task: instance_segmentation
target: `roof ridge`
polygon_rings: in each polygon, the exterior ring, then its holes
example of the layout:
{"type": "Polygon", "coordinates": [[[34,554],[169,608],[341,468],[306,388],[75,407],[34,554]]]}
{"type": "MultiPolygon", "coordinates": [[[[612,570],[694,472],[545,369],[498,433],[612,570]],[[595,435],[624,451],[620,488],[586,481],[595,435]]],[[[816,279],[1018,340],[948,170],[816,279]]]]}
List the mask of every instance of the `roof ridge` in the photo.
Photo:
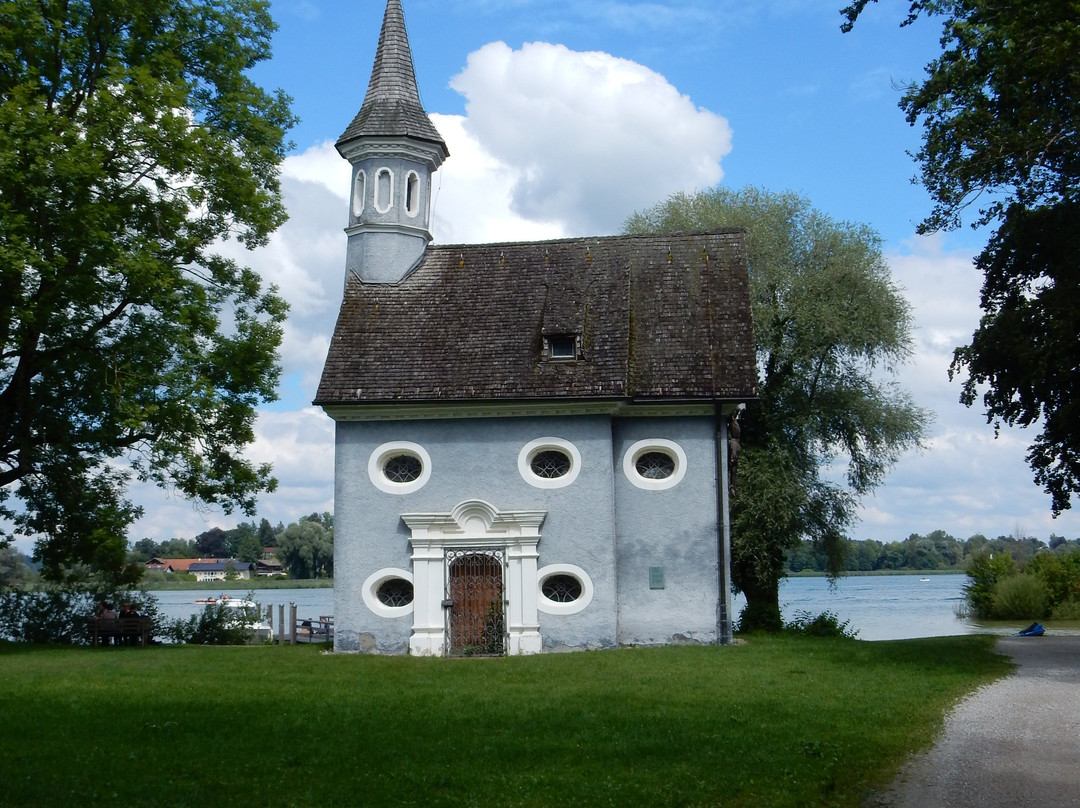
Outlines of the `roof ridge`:
{"type": "Polygon", "coordinates": [[[568,243],[590,243],[652,239],[656,240],[704,237],[712,237],[745,233],[745,227],[720,227],[706,230],[602,235],[577,236],[538,240],[529,240],[498,242],[429,244],[428,249],[433,251],[446,249],[483,248],[548,245],[568,243]]]}

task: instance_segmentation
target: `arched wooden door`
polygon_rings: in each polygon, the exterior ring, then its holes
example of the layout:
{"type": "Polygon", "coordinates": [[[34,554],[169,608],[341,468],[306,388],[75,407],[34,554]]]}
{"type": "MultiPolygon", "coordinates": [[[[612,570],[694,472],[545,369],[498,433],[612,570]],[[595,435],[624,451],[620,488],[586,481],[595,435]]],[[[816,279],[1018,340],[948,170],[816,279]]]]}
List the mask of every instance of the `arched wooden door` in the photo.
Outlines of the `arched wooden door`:
{"type": "Polygon", "coordinates": [[[504,591],[504,550],[453,550],[447,552],[447,583],[448,633],[447,654],[452,655],[501,655],[506,653],[506,641],[504,591]]]}

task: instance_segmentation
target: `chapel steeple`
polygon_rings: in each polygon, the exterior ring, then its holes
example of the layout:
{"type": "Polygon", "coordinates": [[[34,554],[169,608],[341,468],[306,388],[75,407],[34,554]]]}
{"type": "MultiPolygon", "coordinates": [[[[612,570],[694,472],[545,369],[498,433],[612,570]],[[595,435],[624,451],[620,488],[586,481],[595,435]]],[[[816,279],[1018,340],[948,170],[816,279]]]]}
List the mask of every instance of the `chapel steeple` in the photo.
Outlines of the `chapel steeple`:
{"type": "Polygon", "coordinates": [[[449,155],[446,145],[422,107],[400,0],[388,0],[368,89],[360,111],[335,144],[340,154],[352,163],[352,189],[348,232],[347,269],[366,282],[392,283],[401,279],[419,260],[432,239],[429,229],[432,175],[449,155]]]}

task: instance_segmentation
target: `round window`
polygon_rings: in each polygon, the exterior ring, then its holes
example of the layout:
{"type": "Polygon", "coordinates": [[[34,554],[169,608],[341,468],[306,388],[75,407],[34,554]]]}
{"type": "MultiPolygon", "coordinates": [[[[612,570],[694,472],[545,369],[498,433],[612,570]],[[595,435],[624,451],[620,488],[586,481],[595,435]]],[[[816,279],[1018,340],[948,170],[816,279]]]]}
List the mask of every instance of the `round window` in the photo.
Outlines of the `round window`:
{"type": "Polygon", "coordinates": [[[636,487],[646,490],[659,491],[677,486],[687,472],[687,460],[685,452],[680,445],[670,440],[659,438],[636,441],[626,451],[623,457],[623,468],[626,478],[636,487]]]}
{"type": "Polygon", "coordinates": [[[376,596],[381,604],[388,607],[398,607],[407,606],[412,603],[414,594],[413,585],[410,581],[400,578],[392,578],[382,582],[376,591],[376,596]]]}
{"type": "Polygon", "coordinates": [[[518,469],[523,479],[536,488],[553,489],[569,486],[575,481],[582,467],[581,453],[570,441],[556,437],[547,437],[534,440],[523,446],[518,455],[518,469]]]}
{"type": "Polygon", "coordinates": [[[541,587],[541,592],[548,600],[558,603],[571,603],[578,600],[582,595],[583,590],[581,582],[576,577],[566,574],[555,574],[543,580],[541,587]]]}
{"type": "Polygon", "coordinates": [[[584,569],[575,565],[558,563],[545,566],[537,570],[537,610],[546,614],[570,616],[582,612],[590,605],[594,594],[593,582],[584,569]]]}
{"type": "Polygon", "coordinates": [[[533,473],[538,477],[546,479],[554,479],[562,477],[569,473],[571,466],[571,458],[562,451],[549,449],[538,452],[533,456],[530,462],[530,467],[533,473]]]}
{"type": "Polygon", "coordinates": [[[364,581],[361,591],[364,603],[372,613],[383,618],[401,618],[413,612],[414,604],[414,590],[411,571],[398,568],[383,568],[373,573],[364,581]]]}
{"type": "Polygon", "coordinates": [[[668,478],[674,474],[676,466],[675,459],[667,453],[658,451],[649,451],[638,456],[635,465],[637,473],[646,479],[655,480],[660,480],[668,478]]]}
{"type": "Polygon", "coordinates": [[[412,455],[406,454],[399,454],[391,457],[386,460],[383,467],[383,472],[387,479],[395,483],[410,483],[420,478],[423,468],[420,459],[412,455]]]}
{"type": "Polygon", "coordinates": [[[432,462],[426,450],[418,444],[405,441],[393,441],[378,446],[369,457],[368,466],[368,475],[373,485],[380,490],[395,495],[407,495],[424,486],[431,476],[432,462]]]}

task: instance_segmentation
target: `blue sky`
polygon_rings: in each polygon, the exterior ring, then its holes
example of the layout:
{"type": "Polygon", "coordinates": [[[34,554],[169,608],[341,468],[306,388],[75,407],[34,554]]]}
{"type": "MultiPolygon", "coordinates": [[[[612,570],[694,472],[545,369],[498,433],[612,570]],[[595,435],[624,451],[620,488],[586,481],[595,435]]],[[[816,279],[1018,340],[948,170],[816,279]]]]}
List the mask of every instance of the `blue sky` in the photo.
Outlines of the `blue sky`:
{"type": "MultiPolygon", "coordinates": [[[[1023,454],[1034,434],[1006,431],[997,439],[980,413],[957,404],[959,386],[946,378],[952,349],[966,340],[977,322],[979,278],[970,264],[984,237],[969,230],[917,239],[914,226],[930,209],[927,193],[912,183],[920,131],[909,127],[897,105],[902,83],[918,79],[939,48],[935,23],[899,28],[908,2],[885,0],[869,9],[851,34],[840,33],[842,0],[621,0],[403,0],[421,95],[452,156],[438,173],[432,230],[440,243],[532,239],[617,232],[626,216],[679,190],[691,191],[716,184],[797,191],[834,219],[865,222],[881,232],[893,274],[914,307],[916,352],[899,379],[920,404],[936,412],[927,451],[906,456],[875,495],[867,498],[854,537],[895,540],[941,528],[963,539],[975,533],[1079,536],[1077,514],[1051,520],[1048,500],[1032,482],[1023,454]]],[[[276,0],[274,58],[255,69],[259,83],[287,91],[301,120],[291,135],[296,146],[283,167],[283,188],[292,219],[263,250],[239,257],[279,286],[292,307],[283,353],[285,374],[280,401],[263,411],[251,457],[274,462],[281,488],[261,501],[259,516],[286,523],[305,513],[333,509],[332,423],[311,405],[343,284],[348,168],[331,146],[364,101],[385,0],[276,0]]],[[[148,514],[134,527],[132,538],[191,537],[213,525],[231,527],[237,520],[158,492],[135,489],[148,514]]]]}

